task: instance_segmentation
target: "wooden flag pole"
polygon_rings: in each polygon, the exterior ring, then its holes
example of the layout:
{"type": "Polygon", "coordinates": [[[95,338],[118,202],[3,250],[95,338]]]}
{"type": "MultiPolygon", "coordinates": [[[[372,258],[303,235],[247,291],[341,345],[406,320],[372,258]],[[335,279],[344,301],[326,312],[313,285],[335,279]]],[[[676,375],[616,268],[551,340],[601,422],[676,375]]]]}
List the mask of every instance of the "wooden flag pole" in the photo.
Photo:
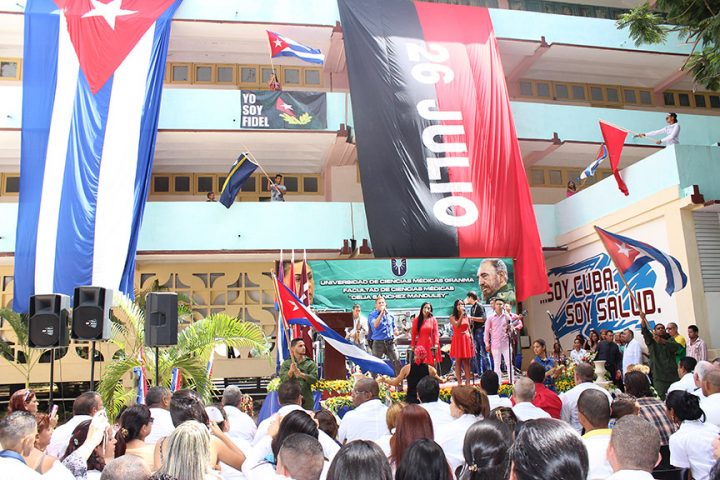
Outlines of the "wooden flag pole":
{"type": "MultiPolygon", "coordinates": [[[[279,307],[280,313],[282,316],[283,332],[289,349],[290,347],[290,339],[288,333],[287,328],[285,328],[286,318],[284,312],[282,300],[279,292],[277,278],[274,272],[271,272],[272,279],[275,292],[279,307]]],[[[291,363],[296,364],[296,360],[290,351],[291,363]]],[[[284,268],[281,262],[278,268],[284,268]]],[[[277,348],[282,348],[281,343],[277,348]]]]}
{"type": "Polygon", "coordinates": [[[639,136],[640,134],[634,131],[627,129],[628,128],[618,126],[601,119],[600,121],[608,125],[618,129],[626,131],[636,136],[639,136]]]}
{"type": "Polygon", "coordinates": [[[260,163],[248,148],[244,145],[242,145],[242,147],[245,152],[255,164],[257,164],[260,169],[267,179],[270,185],[274,185],[274,183],[271,179],[268,174],[260,163]]]}

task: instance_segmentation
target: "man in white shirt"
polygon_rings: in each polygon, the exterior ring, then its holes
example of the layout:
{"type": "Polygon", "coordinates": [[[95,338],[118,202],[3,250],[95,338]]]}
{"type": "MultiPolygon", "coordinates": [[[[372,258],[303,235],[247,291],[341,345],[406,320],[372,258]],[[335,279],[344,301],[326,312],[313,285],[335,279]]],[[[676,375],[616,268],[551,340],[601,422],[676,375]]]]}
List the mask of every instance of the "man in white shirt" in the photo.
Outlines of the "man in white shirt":
{"type": "Polygon", "coordinates": [[[677,390],[682,390],[692,394],[697,388],[694,378],[694,370],[696,367],[697,361],[692,357],[687,356],[680,359],[678,366],[678,375],[681,379],[679,381],[672,383],[668,389],[667,393],[677,390]]]}
{"type": "Polygon", "coordinates": [[[706,374],[717,367],[712,363],[708,361],[699,361],[696,366],[694,370],[693,376],[696,388],[693,392],[693,394],[699,397],[701,401],[705,398],[702,387],[704,379],[706,374]]]}
{"type": "Polygon", "coordinates": [[[626,415],[616,422],[612,431],[609,445],[607,451],[607,458],[614,472],[607,480],[653,480],[652,472],[655,466],[660,460],[660,438],[655,427],[646,420],[638,416],[632,415],[626,415]]]}
{"type": "Polygon", "coordinates": [[[59,459],[63,458],[70,439],[75,428],[81,423],[86,420],[91,420],[93,415],[104,407],[101,396],[97,393],[93,391],[83,393],[76,398],[73,404],[73,417],[64,424],[57,427],[53,432],[50,443],[46,450],[47,454],[59,459]]]}
{"type": "Polygon", "coordinates": [[[506,397],[501,397],[498,395],[499,385],[499,379],[497,373],[492,370],[487,370],[482,375],[480,379],[480,384],[482,389],[487,395],[491,410],[498,407],[505,407],[512,408],[512,404],[510,399],[506,397]]]}
{"type": "Polygon", "coordinates": [[[112,460],[105,465],[100,480],[148,480],[150,477],[150,472],[144,462],[137,456],[128,454],[119,457],[112,460]]]}
{"type": "Polygon", "coordinates": [[[654,141],[658,146],[665,142],[667,146],[679,143],[680,126],[677,122],[677,114],[672,112],[667,114],[665,119],[667,124],[667,126],[655,131],[635,135],[635,137],[641,137],[663,135],[664,137],[660,140],[654,141]]]}
{"type": "Polygon", "coordinates": [[[0,453],[0,471],[2,471],[2,478],[22,480],[41,479],[45,478],[28,466],[23,458],[31,453],[37,433],[37,424],[34,416],[28,412],[22,411],[17,411],[10,414],[0,421],[0,443],[4,449],[0,453]]]}
{"type": "Polygon", "coordinates": [[[389,433],[386,422],[387,407],[378,399],[379,387],[375,379],[364,377],[357,380],[352,391],[352,399],[355,409],[346,413],[339,426],[338,438],[341,443],[346,443],[358,439],[374,441],[389,433]]]}
{"type": "Polygon", "coordinates": [[[454,419],[450,413],[450,407],[448,403],[439,400],[439,384],[437,380],[430,376],[425,376],[418,384],[416,388],[418,398],[420,402],[420,406],[425,409],[429,413],[433,426],[433,431],[437,433],[442,427],[451,423],[454,419]]]}
{"type": "Polygon", "coordinates": [[[701,408],[705,414],[705,422],[720,427],[720,368],[714,367],[705,374],[702,386],[702,390],[705,397],[700,403],[701,408]]]}
{"type": "Polygon", "coordinates": [[[584,429],[585,433],[582,437],[583,442],[587,448],[589,461],[589,471],[587,480],[603,480],[612,475],[613,470],[607,459],[607,452],[611,435],[611,431],[608,427],[611,411],[611,406],[607,398],[603,393],[593,389],[587,389],[579,396],[577,405],[579,420],[584,429]]]}
{"type": "Polygon", "coordinates": [[[623,353],[622,367],[623,375],[628,371],[629,366],[634,365],[642,364],[642,347],[639,341],[635,339],[634,332],[630,329],[626,329],[622,334],[625,346],[623,353]]]}
{"type": "Polygon", "coordinates": [[[588,389],[595,389],[604,393],[610,402],[612,402],[612,398],[608,392],[603,388],[593,383],[594,370],[592,365],[585,363],[581,363],[576,366],[574,377],[576,386],[559,396],[562,402],[561,419],[569,423],[576,429],[578,433],[582,433],[582,427],[579,421],[577,407],[577,401],[581,393],[588,389]]]}
{"type": "Polygon", "coordinates": [[[531,403],[535,395],[535,385],[533,381],[526,377],[520,377],[515,381],[513,392],[516,404],[512,409],[519,421],[523,421],[541,418],[551,418],[549,414],[543,410],[535,406],[531,403]]]}
{"type": "Polygon", "coordinates": [[[232,385],[225,388],[222,399],[222,404],[228,417],[229,427],[229,437],[252,442],[256,433],[257,428],[251,417],[239,409],[243,399],[243,395],[241,390],[238,386],[232,385]]]}
{"type": "Polygon", "coordinates": [[[268,433],[268,429],[277,415],[282,417],[295,410],[303,410],[302,406],[303,398],[301,388],[297,382],[288,381],[280,384],[277,391],[278,397],[278,401],[281,406],[275,415],[269,417],[262,421],[258,426],[252,442],[253,446],[257,445],[268,433]]]}
{"type": "Polygon", "coordinates": [[[169,436],[174,431],[174,427],[169,410],[172,394],[168,388],[160,386],[154,386],[149,389],[146,395],[146,403],[150,410],[153,421],[153,427],[150,434],[145,438],[145,444],[155,445],[159,440],[169,436]]]}
{"type": "Polygon", "coordinates": [[[283,442],[278,454],[277,467],[273,468],[270,463],[254,461],[250,459],[243,464],[242,471],[248,480],[296,479],[311,480],[319,480],[325,466],[323,449],[318,440],[311,436],[303,433],[296,433],[287,437],[283,442]]]}

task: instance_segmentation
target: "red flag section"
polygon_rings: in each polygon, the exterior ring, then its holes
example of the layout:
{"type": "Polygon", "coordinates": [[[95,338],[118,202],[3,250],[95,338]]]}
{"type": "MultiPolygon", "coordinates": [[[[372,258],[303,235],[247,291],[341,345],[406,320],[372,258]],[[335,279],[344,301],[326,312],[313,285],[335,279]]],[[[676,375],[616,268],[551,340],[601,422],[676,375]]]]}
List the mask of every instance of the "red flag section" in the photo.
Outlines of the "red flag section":
{"type": "Polygon", "coordinates": [[[601,120],[599,124],[609,154],[611,167],[619,188],[626,196],[629,195],[629,191],[620,174],[619,169],[620,158],[628,131],[619,127],[612,125],[601,120]]]}
{"type": "Polygon", "coordinates": [[[609,255],[618,269],[623,273],[628,270],[633,263],[640,252],[626,243],[620,242],[608,235],[606,231],[596,226],[595,229],[603,243],[609,255]]]}
{"type": "Polygon", "coordinates": [[[280,36],[279,36],[273,32],[267,30],[268,38],[271,49],[271,57],[275,56],[289,46],[280,36]]]}
{"type": "Polygon", "coordinates": [[[438,73],[444,79],[434,84],[438,103],[437,111],[447,114],[442,124],[452,128],[462,127],[457,135],[443,134],[444,145],[457,144],[456,153],[447,154],[448,185],[455,185],[450,190],[461,212],[467,198],[478,210],[477,220],[468,225],[457,227],[459,257],[512,257],[516,259],[517,296],[519,301],[547,290],[546,269],[530,193],[511,112],[501,59],[488,10],[482,8],[415,2],[420,27],[434,59],[447,68],[437,67],[438,73]],[[447,51],[447,59],[440,58],[442,51],[447,51]],[[458,147],[464,144],[467,152],[458,147]]]}

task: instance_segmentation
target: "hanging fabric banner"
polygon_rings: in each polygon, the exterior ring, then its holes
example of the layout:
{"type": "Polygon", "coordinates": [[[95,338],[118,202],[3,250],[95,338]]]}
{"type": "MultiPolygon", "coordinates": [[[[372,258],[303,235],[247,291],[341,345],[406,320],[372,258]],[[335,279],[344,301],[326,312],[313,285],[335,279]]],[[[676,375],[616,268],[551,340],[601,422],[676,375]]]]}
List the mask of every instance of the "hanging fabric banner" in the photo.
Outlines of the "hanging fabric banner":
{"type": "Polygon", "coordinates": [[[405,0],[338,0],[349,74],[364,201],[373,248],[377,257],[506,257],[515,258],[518,301],[547,290],[547,275],[529,189],[512,118],[504,74],[488,10],[484,8],[413,2],[405,0]]]}
{"type": "Polygon", "coordinates": [[[327,100],[324,92],[249,91],[242,90],[241,95],[241,127],[251,129],[297,129],[322,130],[327,128],[327,100]]]}

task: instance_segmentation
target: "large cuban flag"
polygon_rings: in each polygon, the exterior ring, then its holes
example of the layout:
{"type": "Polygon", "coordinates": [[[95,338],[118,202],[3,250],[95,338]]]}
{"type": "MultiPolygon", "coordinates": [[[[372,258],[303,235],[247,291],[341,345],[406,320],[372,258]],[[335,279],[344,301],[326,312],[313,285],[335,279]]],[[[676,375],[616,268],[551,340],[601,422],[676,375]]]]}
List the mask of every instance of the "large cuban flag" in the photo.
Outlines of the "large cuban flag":
{"type": "Polygon", "coordinates": [[[47,293],[72,294],[75,286],[96,285],[132,294],[136,247],[151,173],[163,79],[172,17],[182,0],[28,0],[25,13],[22,135],[19,209],[15,258],[14,310],[27,312],[29,295],[47,293]]]}
{"type": "Polygon", "coordinates": [[[394,371],[389,365],[380,359],[369,354],[365,350],[361,349],[350,342],[333,330],[313,312],[285,285],[275,278],[282,314],[287,322],[301,325],[310,326],[323,336],[327,343],[364,370],[379,374],[394,376],[394,371]]]}
{"type": "Polygon", "coordinates": [[[666,292],[670,295],[683,289],[687,284],[687,278],[679,261],[674,257],[646,243],[620,235],[609,232],[595,225],[596,231],[617,268],[623,275],[627,274],[631,275],[636,273],[645,265],[652,261],[658,262],[664,269],[667,281],[666,286],[666,292]]]}

